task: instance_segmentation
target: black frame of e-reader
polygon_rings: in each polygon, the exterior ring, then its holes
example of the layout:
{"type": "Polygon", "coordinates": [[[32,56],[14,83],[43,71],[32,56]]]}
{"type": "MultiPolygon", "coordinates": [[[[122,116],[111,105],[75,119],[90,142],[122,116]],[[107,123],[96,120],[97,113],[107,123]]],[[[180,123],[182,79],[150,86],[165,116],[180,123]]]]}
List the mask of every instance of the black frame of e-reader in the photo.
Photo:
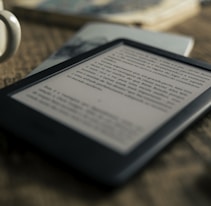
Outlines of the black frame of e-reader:
{"type": "Polygon", "coordinates": [[[79,56],[52,67],[44,71],[20,81],[10,86],[3,89],[0,93],[0,111],[1,115],[0,122],[0,127],[7,131],[24,140],[62,161],[73,168],[98,182],[106,185],[115,186],[123,183],[143,166],[163,148],[175,138],[182,131],[200,116],[210,109],[211,95],[211,90],[210,88],[190,104],[168,121],[165,125],[160,128],[148,138],[136,146],[133,150],[126,154],[121,154],[87,137],[79,132],[64,125],[38,112],[11,98],[11,94],[15,93],[46,79],[61,72],[71,65],[75,65],[85,61],[108,49],[120,44],[125,44],[143,50],[168,58],[190,65],[196,66],[199,68],[211,71],[211,67],[207,64],[187,58],[155,48],[125,39],[118,39],[79,56]]]}

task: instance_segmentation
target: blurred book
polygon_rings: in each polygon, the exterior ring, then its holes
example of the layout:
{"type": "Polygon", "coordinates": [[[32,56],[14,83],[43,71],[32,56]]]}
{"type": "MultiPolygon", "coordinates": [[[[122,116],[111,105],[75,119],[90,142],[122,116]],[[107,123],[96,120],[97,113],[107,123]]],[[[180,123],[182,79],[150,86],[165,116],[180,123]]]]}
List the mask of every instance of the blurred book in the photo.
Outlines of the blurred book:
{"type": "Polygon", "coordinates": [[[57,51],[31,72],[31,74],[34,74],[52,66],[92,49],[96,47],[118,38],[127,38],[138,42],[143,43],[178,54],[188,56],[193,48],[194,42],[193,38],[187,36],[172,34],[164,32],[159,32],[149,31],[142,29],[117,24],[105,23],[90,23],[85,25],[57,51]]]}
{"type": "Polygon", "coordinates": [[[14,0],[14,12],[20,17],[22,16],[28,19],[35,19],[42,22],[52,22],[56,24],[72,26],[73,27],[78,27],[90,21],[110,22],[124,24],[141,26],[145,28],[156,30],[165,29],[178,23],[198,13],[200,9],[199,0],[126,0],[14,0]]]}

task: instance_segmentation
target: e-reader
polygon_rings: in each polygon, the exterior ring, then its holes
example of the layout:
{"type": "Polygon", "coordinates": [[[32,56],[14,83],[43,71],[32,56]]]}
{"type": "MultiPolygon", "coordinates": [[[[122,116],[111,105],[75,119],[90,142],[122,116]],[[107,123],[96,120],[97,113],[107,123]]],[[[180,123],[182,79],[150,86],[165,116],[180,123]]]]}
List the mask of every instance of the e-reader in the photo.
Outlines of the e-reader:
{"type": "Polygon", "coordinates": [[[16,136],[26,141],[63,162],[88,177],[100,183],[114,186],[123,183],[136,173],[151,159],[195,120],[210,110],[211,100],[211,66],[204,63],[125,39],[118,39],[72,59],[52,67],[35,75],[29,77],[1,90],[0,95],[0,124],[1,128],[11,132],[16,136]]]}

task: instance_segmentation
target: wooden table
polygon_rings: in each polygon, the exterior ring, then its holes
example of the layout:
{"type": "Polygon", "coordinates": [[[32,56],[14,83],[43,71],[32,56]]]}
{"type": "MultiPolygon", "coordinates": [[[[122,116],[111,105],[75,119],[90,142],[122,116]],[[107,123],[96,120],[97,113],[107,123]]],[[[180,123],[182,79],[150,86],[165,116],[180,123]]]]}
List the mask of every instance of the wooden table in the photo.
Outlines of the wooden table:
{"type": "MultiPolygon", "coordinates": [[[[0,206],[65,206],[69,205],[80,206],[144,206],[211,206],[211,171],[206,170],[206,163],[211,157],[211,112],[183,133],[179,138],[170,145],[149,164],[125,185],[120,188],[112,190],[106,190],[74,175],[71,171],[59,166],[58,164],[31,148],[27,147],[20,142],[11,142],[8,137],[1,132],[0,139],[0,206]]],[[[5,63],[0,65],[0,88],[4,87],[23,78],[53,52],[61,46],[75,32],[69,28],[60,28],[54,25],[45,25],[38,23],[21,20],[22,32],[23,36],[21,46],[18,52],[15,56],[5,63]]],[[[192,52],[191,57],[211,63],[211,7],[206,7],[196,16],[169,30],[171,32],[193,36],[196,42],[192,52]]]]}

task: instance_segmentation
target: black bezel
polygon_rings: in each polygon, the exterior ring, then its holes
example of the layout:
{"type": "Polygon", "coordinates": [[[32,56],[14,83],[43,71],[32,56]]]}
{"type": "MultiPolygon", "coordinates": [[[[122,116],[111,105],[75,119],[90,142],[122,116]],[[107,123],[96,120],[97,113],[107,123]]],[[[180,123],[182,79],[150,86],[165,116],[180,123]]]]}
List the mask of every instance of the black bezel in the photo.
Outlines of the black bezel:
{"type": "Polygon", "coordinates": [[[18,102],[9,96],[14,93],[63,71],[68,66],[77,64],[107,49],[119,44],[124,44],[163,56],[187,64],[192,65],[205,70],[211,71],[210,65],[155,48],[125,39],[119,39],[91,51],[85,53],[79,56],[61,63],[35,75],[31,76],[3,89],[0,93],[0,111],[1,115],[0,122],[1,127],[11,132],[15,135],[29,142],[44,151],[52,155],[85,174],[90,177],[98,181],[107,185],[117,185],[125,181],[147,162],[158,152],[196,119],[210,109],[211,95],[211,90],[210,88],[175,116],[146,140],[135,147],[133,150],[126,154],[121,154],[112,150],[93,140],[88,138],[76,131],[71,129],[48,117],[18,102]]]}

